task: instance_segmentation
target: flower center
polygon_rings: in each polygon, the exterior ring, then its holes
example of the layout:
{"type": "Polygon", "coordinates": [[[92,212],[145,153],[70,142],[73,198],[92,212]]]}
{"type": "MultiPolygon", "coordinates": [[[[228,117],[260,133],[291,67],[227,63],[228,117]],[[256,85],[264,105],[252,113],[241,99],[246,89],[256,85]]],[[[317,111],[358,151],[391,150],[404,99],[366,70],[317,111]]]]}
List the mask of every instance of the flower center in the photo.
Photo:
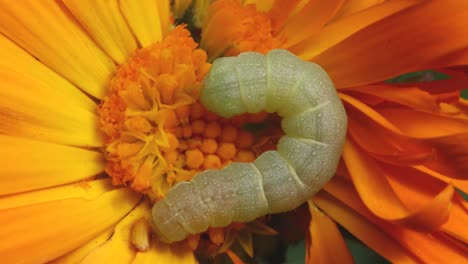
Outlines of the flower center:
{"type": "Polygon", "coordinates": [[[268,114],[244,115],[228,120],[221,118],[205,109],[198,101],[203,79],[210,68],[206,53],[200,49],[196,49],[197,45],[182,26],[178,26],[162,42],[136,51],[126,64],[120,66],[110,84],[107,95],[99,107],[101,126],[106,138],[105,155],[107,159],[106,171],[112,178],[114,184],[128,185],[135,190],[144,193],[154,200],[163,197],[170,187],[178,182],[190,180],[196,173],[208,169],[218,169],[233,161],[252,162],[260,152],[259,145],[265,146],[265,138],[257,142],[253,133],[243,128],[246,123],[259,123],[264,121],[268,114]]]}

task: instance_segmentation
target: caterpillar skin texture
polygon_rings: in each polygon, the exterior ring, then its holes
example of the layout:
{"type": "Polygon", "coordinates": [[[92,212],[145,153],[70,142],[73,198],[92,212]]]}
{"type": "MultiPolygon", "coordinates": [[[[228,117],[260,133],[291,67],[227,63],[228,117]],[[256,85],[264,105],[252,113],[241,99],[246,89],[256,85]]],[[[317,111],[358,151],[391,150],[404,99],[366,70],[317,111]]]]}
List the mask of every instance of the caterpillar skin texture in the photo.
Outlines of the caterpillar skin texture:
{"type": "Polygon", "coordinates": [[[341,154],[346,132],[347,120],[344,108],[329,77],[323,69],[315,64],[303,61],[288,51],[282,50],[274,50],[266,55],[252,52],[243,53],[236,57],[219,58],[214,63],[205,81],[200,100],[206,108],[224,117],[230,117],[247,112],[254,113],[262,111],[275,112],[282,117],[281,125],[285,135],[279,140],[276,151],[266,151],[252,163],[233,163],[220,170],[208,170],[198,174],[189,182],[179,183],[170,190],[165,198],[154,204],[152,211],[153,219],[159,239],[164,242],[169,243],[182,240],[190,234],[202,233],[209,227],[224,227],[233,222],[248,222],[264,215],[288,211],[296,208],[310,198],[328,182],[335,173],[341,154]]]}

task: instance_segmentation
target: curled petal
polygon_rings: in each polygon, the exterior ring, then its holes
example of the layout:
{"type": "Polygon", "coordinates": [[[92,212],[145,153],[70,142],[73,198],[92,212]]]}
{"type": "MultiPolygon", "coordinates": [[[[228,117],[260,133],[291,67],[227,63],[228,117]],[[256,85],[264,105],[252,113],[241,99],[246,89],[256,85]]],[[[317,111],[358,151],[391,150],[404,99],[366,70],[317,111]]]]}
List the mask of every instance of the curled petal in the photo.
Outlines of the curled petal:
{"type": "Polygon", "coordinates": [[[422,228],[433,229],[437,228],[445,222],[448,218],[450,213],[451,201],[454,191],[453,186],[449,185],[443,190],[431,201],[416,210],[411,211],[403,204],[389,184],[387,178],[387,174],[382,169],[379,164],[357,147],[354,142],[348,140],[345,145],[343,153],[343,158],[348,169],[352,180],[360,197],[369,210],[378,217],[389,221],[401,223],[422,228]]]}
{"type": "Polygon", "coordinates": [[[368,220],[357,212],[348,207],[325,192],[320,192],[313,198],[313,202],[328,215],[371,248],[384,257],[394,263],[414,263],[418,260],[413,256],[403,247],[396,241],[386,235],[379,227],[368,220]]]}
{"type": "Polygon", "coordinates": [[[350,135],[359,145],[376,158],[385,162],[403,165],[420,164],[432,159],[435,151],[430,146],[423,144],[423,142],[417,139],[411,138],[405,135],[392,123],[372,108],[357,100],[353,97],[341,93],[340,96],[346,104],[345,104],[348,116],[348,130],[350,135]]]}
{"type": "MultiPolygon", "coordinates": [[[[361,201],[352,186],[336,176],[325,186],[325,190],[347,206],[372,223],[377,226],[380,231],[385,233],[389,237],[396,241],[414,255],[421,263],[463,263],[466,259],[466,250],[460,248],[458,243],[448,240],[444,234],[436,231],[432,233],[416,231],[408,227],[382,220],[374,215],[366,207],[361,201]]],[[[314,201],[318,206],[330,215],[330,213],[326,210],[315,199],[314,201]]],[[[360,237],[359,233],[355,236],[360,237]]]]}

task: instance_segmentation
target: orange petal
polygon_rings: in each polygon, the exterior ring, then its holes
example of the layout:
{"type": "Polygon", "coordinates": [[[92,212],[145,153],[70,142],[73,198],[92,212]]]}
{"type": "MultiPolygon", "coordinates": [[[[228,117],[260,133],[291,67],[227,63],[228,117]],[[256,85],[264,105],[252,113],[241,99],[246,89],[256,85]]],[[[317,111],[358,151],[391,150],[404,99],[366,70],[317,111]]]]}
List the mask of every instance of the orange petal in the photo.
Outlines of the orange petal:
{"type": "Polygon", "coordinates": [[[65,0],[63,2],[80,23],[107,54],[115,61],[120,64],[124,63],[130,55],[132,53],[136,50],[137,44],[120,11],[117,1],[72,0],[65,0]]]}
{"type": "Polygon", "coordinates": [[[54,144],[8,136],[0,134],[0,159],[3,163],[0,167],[0,195],[8,194],[54,186],[77,181],[96,175],[104,170],[104,165],[103,158],[101,153],[80,148],[54,144]]]}
{"type": "Polygon", "coordinates": [[[369,247],[393,263],[416,263],[417,261],[409,252],[394,240],[389,237],[377,226],[345,205],[335,199],[325,192],[320,192],[312,198],[313,202],[328,215],[334,220],[336,221],[369,247]]]}
{"type": "Polygon", "coordinates": [[[451,212],[448,220],[441,228],[444,232],[458,240],[464,242],[462,243],[468,244],[468,230],[466,227],[466,223],[468,223],[468,209],[462,203],[465,202],[459,194],[455,195],[453,200],[451,212]]]}
{"type": "Polygon", "coordinates": [[[421,165],[417,165],[415,166],[411,166],[415,169],[429,175],[442,181],[446,183],[451,183],[457,188],[461,190],[466,193],[468,193],[468,182],[467,180],[459,179],[455,179],[439,173],[433,170],[432,170],[425,166],[421,165]]]}
{"type": "Polygon", "coordinates": [[[384,116],[388,120],[396,126],[405,134],[412,137],[421,138],[427,138],[447,136],[463,133],[468,133],[468,120],[446,116],[439,114],[423,112],[400,107],[387,107],[383,108],[379,108],[378,112],[384,116]]]}
{"type": "Polygon", "coordinates": [[[370,107],[350,96],[340,93],[340,96],[346,104],[345,104],[348,116],[348,130],[351,137],[363,148],[370,154],[382,161],[392,163],[403,165],[414,164],[420,164],[428,160],[433,158],[433,148],[424,144],[421,140],[408,137],[402,134],[400,130],[380,114],[370,107]]]}
{"type": "Polygon", "coordinates": [[[461,118],[446,117],[429,113],[408,110],[403,108],[379,107],[379,111],[385,113],[385,116],[351,96],[340,93],[340,98],[344,100],[349,119],[348,124],[349,133],[358,144],[374,157],[384,162],[402,165],[410,165],[423,164],[447,176],[461,179],[466,178],[468,167],[468,149],[466,145],[468,133],[463,133],[467,128],[468,122],[461,118]],[[425,138],[426,136],[448,135],[441,137],[425,138]],[[437,124],[433,127],[431,122],[426,122],[430,120],[437,124]],[[390,115],[393,112],[399,112],[399,114],[390,115]],[[419,130],[419,127],[427,127],[424,129],[419,130]],[[393,117],[391,121],[386,117],[393,117]],[[403,134],[402,130],[410,135],[403,134]]]}
{"type": "Polygon", "coordinates": [[[39,79],[34,79],[16,71],[0,66],[0,79],[3,86],[0,90],[0,133],[16,136],[20,136],[59,143],[78,146],[92,147],[101,146],[103,142],[100,132],[97,127],[98,123],[97,115],[84,108],[73,104],[68,104],[64,95],[53,90],[53,86],[49,87],[44,85],[45,83],[39,79]]]}
{"type": "Polygon", "coordinates": [[[355,0],[351,1],[346,1],[342,8],[339,11],[331,21],[335,21],[342,18],[364,10],[381,3],[385,1],[386,0],[355,0]]]}
{"type": "Polygon", "coordinates": [[[227,252],[226,253],[234,264],[245,264],[245,262],[231,250],[229,249],[225,251],[227,252]]]}
{"type": "Polygon", "coordinates": [[[330,0],[326,1],[318,0],[310,0],[298,13],[292,16],[287,20],[285,25],[279,34],[284,34],[287,40],[285,44],[285,48],[290,47],[307,38],[318,33],[318,32],[337,12],[341,7],[345,1],[343,0],[330,0]]]}
{"type": "Polygon", "coordinates": [[[270,18],[272,26],[272,31],[276,33],[280,31],[289,17],[300,1],[301,0],[292,0],[286,1],[276,0],[273,5],[271,9],[268,11],[268,15],[270,18]]]}
{"type": "Polygon", "coordinates": [[[148,251],[142,252],[138,252],[132,264],[146,264],[159,263],[190,264],[194,264],[199,262],[195,259],[194,252],[190,248],[185,245],[180,244],[176,244],[168,245],[160,242],[156,242],[148,251]]]}
{"type": "MultiPolygon", "coordinates": [[[[463,263],[466,259],[466,250],[460,249],[458,244],[446,239],[444,235],[439,232],[431,232],[433,233],[415,231],[409,228],[396,224],[385,221],[374,216],[365,206],[361,201],[351,185],[348,184],[341,179],[335,177],[325,186],[325,190],[377,226],[382,231],[392,238],[397,241],[410,252],[420,259],[420,263],[463,263]]],[[[314,201],[319,207],[320,204],[314,201]]]]}
{"type": "Polygon", "coordinates": [[[415,138],[422,138],[425,144],[432,147],[435,151],[435,159],[428,161],[425,165],[441,173],[451,177],[466,179],[468,174],[468,120],[450,117],[400,108],[385,108],[378,111],[406,134],[415,138]]]}
{"type": "MultiPolygon", "coordinates": [[[[361,94],[371,95],[383,99],[383,100],[393,102],[416,109],[431,112],[438,111],[439,109],[434,96],[423,90],[415,86],[410,87],[406,87],[391,85],[369,85],[365,86],[351,87],[349,91],[353,92],[357,92],[361,94]]],[[[356,96],[356,98],[359,99],[359,95],[356,96]]],[[[346,88],[346,93],[348,90],[346,88]]]]}
{"type": "MultiPolygon", "coordinates": [[[[322,66],[329,74],[337,87],[350,87],[384,80],[403,73],[424,69],[451,66],[452,60],[442,60],[441,58],[468,46],[468,38],[463,38],[468,27],[468,2],[464,0],[454,0],[452,1],[425,1],[421,4],[387,17],[382,17],[371,24],[333,46],[328,39],[317,37],[315,41],[325,42],[329,49],[314,50],[313,54],[307,54],[303,51],[298,53],[302,57],[308,60],[312,60],[322,66]]],[[[355,18],[358,21],[368,13],[385,5],[379,5],[357,14],[355,18]]]]}
{"type": "Polygon", "coordinates": [[[468,48],[463,48],[465,49],[458,50],[451,53],[447,55],[442,57],[438,60],[432,63],[432,64],[437,65],[452,65],[456,66],[461,65],[467,65],[468,63],[468,48]]]}
{"type": "Polygon", "coordinates": [[[385,18],[403,11],[421,2],[421,1],[416,0],[414,1],[387,1],[384,3],[365,10],[361,12],[348,16],[328,25],[319,32],[319,34],[313,36],[290,48],[290,50],[305,60],[310,60],[322,53],[344,41],[346,39],[365,28],[385,18]]]}
{"type": "Polygon", "coordinates": [[[307,240],[306,251],[306,263],[354,263],[348,248],[345,243],[342,236],[335,223],[327,216],[318,210],[313,203],[309,201],[308,203],[311,216],[311,222],[309,226],[309,230],[310,236],[307,240]]]}
{"type": "Polygon", "coordinates": [[[468,133],[463,133],[449,136],[427,139],[426,141],[437,149],[437,159],[425,164],[429,168],[453,178],[466,179],[468,178],[468,133]]]}
{"type": "Polygon", "coordinates": [[[169,15],[168,11],[169,1],[167,0],[154,1],[148,0],[137,1],[129,0],[123,0],[119,2],[121,10],[127,22],[135,35],[141,46],[146,47],[156,42],[160,42],[169,29],[169,15]]]}
{"type": "MultiPolygon", "coordinates": [[[[450,218],[456,221],[464,219],[468,220],[467,216],[457,219],[452,218],[454,207],[452,202],[455,190],[451,184],[447,185],[440,181],[430,176],[408,168],[392,166],[387,166],[386,170],[387,178],[392,188],[403,203],[411,211],[418,211],[417,215],[413,213],[412,219],[405,220],[409,222],[421,223],[432,222],[429,226],[437,226],[443,221],[443,225],[452,224],[450,218]]],[[[466,236],[468,230],[463,232],[462,236],[466,236]]]]}
{"type": "Polygon", "coordinates": [[[40,62],[3,35],[0,34],[0,67],[23,75],[28,78],[37,80],[44,84],[43,87],[49,88],[48,93],[60,94],[68,105],[72,105],[83,108],[94,113],[97,104],[77,88],[40,62]]]}
{"type": "Polygon", "coordinates": [[[387,180],[388,173],[381,168],[379,164],[357,147],[352,141],[348,140],[345,144],[343,154],[343,158],[348,169],[352,180],[360,197],[369,210],[380,218],[394,222],[398,222],[421,228],[433,229],[438,227],[447,221],[450,213],[451,201],[454,191],[453,186],[449,185],[441,191],[432,199],[417,209],[409,210],[400,200],[387,180]]]}
{"type": "Polygon", "coordinates": [[[69,18],[56,1],[39,1],[29,0],[19,3],[6,0],[0,2],[0,32],[1,32],[24,48],[52,69],[88,93],[98,98],[103,96],[109,78],[115,69],[113,62],[104,54],[73,20],[69,18]]]}
{"type": "MultiPolygon", "coordinates": [[[[52,193],[60,196],[50,197],[49,201],[39,202],[34,201],[35,192],[29,195],[32,200],[25,201],[25,205],[18,207],[12,207],[0,210],[0,234],[2,238],[0,242],[0,253],[4,261],[12,263],[35,263],[46,262],[56,258],[76,248],[97,236],[127,214],[139,200],[139,196],[134,194],[128,189],[122,189],[107,191],[96,197],[87,198],[87,193],[96,191],[94,186],[101,186],[93,184],[81,187],[83,195],[70,198],[60,197],[61,193],[53,189],[52,193]]],[[[39,199],[46,197],[47,190],[37,192],[39,199]]],[[[0,199],[0,203],[5,199],[10,199],[8,197],[0,199]]]]}

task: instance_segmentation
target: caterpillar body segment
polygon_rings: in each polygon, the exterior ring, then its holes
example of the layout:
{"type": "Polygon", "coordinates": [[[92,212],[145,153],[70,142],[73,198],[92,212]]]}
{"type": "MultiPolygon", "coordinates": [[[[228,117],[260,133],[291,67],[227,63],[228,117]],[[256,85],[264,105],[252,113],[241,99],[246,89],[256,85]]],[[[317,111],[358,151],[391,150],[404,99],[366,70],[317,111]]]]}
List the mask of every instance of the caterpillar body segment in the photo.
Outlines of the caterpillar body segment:
{"type": "Polygon", "coordinates": [[[201,95],[201,101],[207,109],[225,117],[231,117],[242,113],[275,112],[282,117],[281,125],[285,135],[278,142],[277,150],[264,152],[252,163],[233,163],[220,170],[208,170],[197,175],[189,182],[179,183],[168,192],[166,197],[155,204],[152,211],[154,224],[160,239],[169,243],[182,240],[190,234],[203,232],[209,227],[222,227],[234,222],[248,222],[267,214],[283,212],[294,209],[314,195],[334,174],[339,161],[346,133],[347,123],[346,113],[333,85],[325,71],[316,64],[302,61],[290,52],[283,50],[274,50],[266,55],[252,52],[243,53],[237,57],[226,57],[215,60],[205,81],[205,85],[201,95]]]}

